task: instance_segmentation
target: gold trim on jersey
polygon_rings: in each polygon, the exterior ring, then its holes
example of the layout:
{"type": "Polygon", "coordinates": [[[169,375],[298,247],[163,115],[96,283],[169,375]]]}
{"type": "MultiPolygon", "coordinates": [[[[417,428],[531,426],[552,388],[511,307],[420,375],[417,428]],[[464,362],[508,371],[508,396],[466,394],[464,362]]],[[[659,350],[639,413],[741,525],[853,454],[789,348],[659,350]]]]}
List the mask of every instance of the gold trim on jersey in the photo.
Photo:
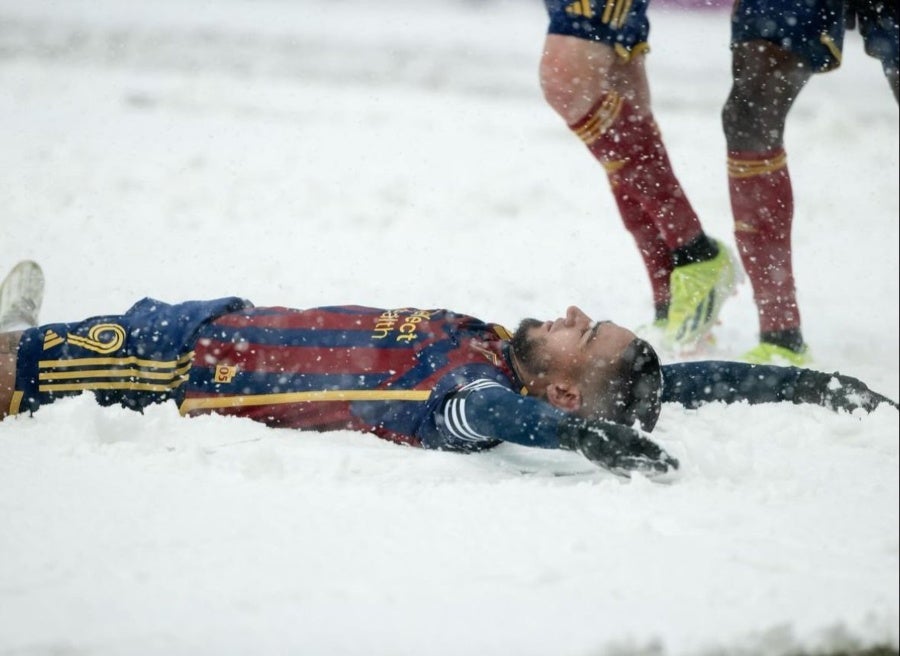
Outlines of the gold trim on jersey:
{"type": "Polygon", "coordinates": [[[88,336],[84,337],[72,334],[68,334],[66,338],[67,342],[88,350],[103,354],[113,353],[121,348],[125,340],[125,331],[123,327],[117,324],[107,323],[92,326],[88,331],[88,336]]]}
{"type": "Polygon", "coordinates": [[[833,57],[837,61],[832,65],[828,65],[825,70],[831,70],[840,67],[842,60],[842,53],[840,48],[835,43],[828,33],[822,33],[819,38],[820,42],[827,47],[833,57]]]}
{"type": "Polygon", "coordinates": [[[605,7],[601,20],[604,24],[609,24],[616,6],[616,0],[607,0],[605,3],[605,7]]]}
{"type": "Polygon", "coordinates": [[[787,164],[786,160],[787,156],[785,152],[781,152],[778,156],[770,159],[754,160],[742,160],[729,157],[727,161],[728,176],[731,178],[746,178],[768,174],[776,171],[785,168],[787,164]]]}
{"type": "Polygon", "coordinates": [[[633,0],[623,0],[617,3],[617,7],[613,14],[613,18],[611,22],[611,26],[618,29],[624,25],[632,5],[633,0]]]}
{"type": "Polygon", "coordinates": [[[166,392],[176,388],[183,384],[185,380],[176,380],[163,384],[140,383],[128,381],[57,384],[39,385],[39,391],[56,391],[60,392],[75,391],[81,392],[85,391],[106,390],[126,390],[156,392],[166,392]]]}
{"type": "Polygon", "coordinates": [[[65,339],[59,336],[55,331],[51,330],[47,330],[44,336],[43,350],[47,350],[65,342],[65,339]]]}
{"type": "Polygon", "coordinates": [[[68,368],[87,367],[99,365],[120,366],[135,365],[139,367],[160,369],[177,368],[193,360],[194,352],[192,351],[175,360],[168,360],[164,361],[138,358],[134,356],[115,358],[81,358],[54,360],[39,360],[39,368],[68,368]]]}
{"type": "Polygon", "coordinates": [[[242,407],[251,407],[267,405],[279,405],[309,402],[374,401],[426,401],[431,395],[431,390],[323,390],[317,391],[252,395],[220,396],[187,399],[180,405],[179,412],[184,415],[194,411],[242,407]]]}
{"type": "Polygon", "coordinates": [[[590,145],[600,138],[616,120],[621,112],[623,101],[622,97],[615,91],[609,91],[601,103],[581,126],[573,131],[585,144],[590,145]]]}
{"type": "Polygon", "coordinates": [[[12,395],[8,411],[8,415],[10,416],[19,414],[22,400],[24,396],[24,391],[14,391],[12,395]]]}
{"type": "Polygon", "coordinates": [[[630,62],[635,57],[639,55],[648,53],[650,50],[649,44],[644,41],[633,46],[630,50],[624,46],[618,43],[614,44],[614,49],[618,56],[622,58],[626,62],[630,62]]]}
{"type": "Polygon", "coordinates": [[[60,380],[86,378],[100,378],[121,377],[125,376],[150,380],[159,380],[170,381],[175,377],[180,377],[187,373],[191,366],[190,362],[182,367],[173,371],[144,371],[135,367],[125,368],[99,369],[86,370],[43,372],[39,373],[39,380],[60,380]]]}
{"type": "Polygon", "coordinates": [[[565,9],[566,14],[573,16],[581,16],[589,19],[593,17],[594,14],[591,5],[590,0],[576,0],[566,6],[565,9]]]}
{"type": "Polygon", "coordinates": [[[166,392],[181,386],[187,379],[194,353],[193,351],[175,360],[161,361],[138,358],[133,356],[121,358],[80,358],[64,360],[42,360],[38,362],[38,390],[42,392],[58,392],[104,390],[129,390],[159,392],[166,392]],[[90,379],[103,378],[109,380],[99,381],[90,379]]]}

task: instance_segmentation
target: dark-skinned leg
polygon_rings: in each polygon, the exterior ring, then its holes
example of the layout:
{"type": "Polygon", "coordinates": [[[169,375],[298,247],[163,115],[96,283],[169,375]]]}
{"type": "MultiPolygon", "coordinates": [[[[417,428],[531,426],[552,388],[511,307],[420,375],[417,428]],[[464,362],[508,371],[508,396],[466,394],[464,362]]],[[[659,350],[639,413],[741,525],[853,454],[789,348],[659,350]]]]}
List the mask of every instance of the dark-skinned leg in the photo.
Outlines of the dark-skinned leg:
{"type": "Polygon", "coordinates": [[[767,41],[752,41],[735,45],[732,60],[732,72],[733,84],[722,114],[724,132],[729,150],[761,152],[783,147],[784,128],[787,116],[795,100],[812,75],[812,71],[795,55],[767,41]]]}
{"type": "Polygon", "coordinates": [[[773,346],[778,348],[777,354],[801,365],[806,359],[792,266],[791,230],[793,215],[793,195],[784,146],[784,130],[787,117],[796,98],[812,75],[812,71],[795,55],[766,41],[750,41],[734,46],[732,66],[733,85],[722,113],[723,125],[728,151],[729,186],[736,240],[741,258],[752,285],[757,308],[762,349],[755,349],[745,356],[752,361],[765,361],[770,358],[773,346]]]}

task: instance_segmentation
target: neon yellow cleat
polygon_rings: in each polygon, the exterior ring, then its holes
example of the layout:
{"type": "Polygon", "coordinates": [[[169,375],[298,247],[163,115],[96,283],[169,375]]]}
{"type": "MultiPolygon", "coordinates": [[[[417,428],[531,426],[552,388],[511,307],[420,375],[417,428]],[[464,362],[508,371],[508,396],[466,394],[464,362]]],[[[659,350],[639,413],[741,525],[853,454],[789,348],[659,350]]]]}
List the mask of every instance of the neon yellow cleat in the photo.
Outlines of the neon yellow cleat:
{"type": "Polygon", "coordinates": [[[682,349],[694,346],[706,336],[716,322],[724,302],[733,291],[736,284],[736,274],[734,258],[730,252],[722,243],[716,241],[720,253],[712,260],[676,267],[671,274],[671,298],[665,335],[665,343],[671,348],[682,349]]]}
{"type": "Polygon", "coordinates": [[[761,343],[743,355],[740,360],[753,364],[767,364],[797,366],[804,366],[812,363],[812,357],[807,346],[804,344],[801,351],[794,351],[790,349],[766,342],[761,343]]]}

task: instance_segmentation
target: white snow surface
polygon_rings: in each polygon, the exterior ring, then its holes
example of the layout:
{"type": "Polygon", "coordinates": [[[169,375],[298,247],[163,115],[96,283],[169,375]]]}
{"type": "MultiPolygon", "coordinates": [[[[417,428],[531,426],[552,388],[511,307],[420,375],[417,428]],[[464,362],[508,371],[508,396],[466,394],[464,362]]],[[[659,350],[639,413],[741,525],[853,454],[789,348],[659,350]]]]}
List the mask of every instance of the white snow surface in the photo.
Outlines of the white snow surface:
{"type": "MultiPolygon", "coordinates": [[[[490,453],[466,456],[400,447],[366,435],[297,433],[223,417],[181,418],[173,406],[157,406],[140,415],[78,397],[0,424],[0,655],[224,654],[566,656],[785,654],[794,651],[898,643],[898,413],[885,407],[870,415],[835,414],[818,407],[714,405],[691,411],[667,405],[654,436],[683,463],[679,476],[665,483],[607,475],[573,454],[503,446],[490,453]]],[[[570,304],[634,327],[651,318],[649,286],[630,237],[621,226],[600,168],[542,100],[536,72],[547,20],[537,0],[322,1],[278,0],[0,0],[0,269],[28,257],[42,262],[48,279],[44,323],[121,312],[145,294],[170,301],[231,295],[296,307],[350,303],[390,307],[448,307],[513,327],[523,315],[555,319],[570,304]]],[[[841,70],[813,79],[789,117],[787,141],[796,200],[795,263],[805,330],[819,368],[857,376],[895,400],[898,396],[898,110],[877,62],[864,55],[858,34],[851,33],[841,70]]],[[[679,177],[710,233],[733,244],[719,112],[729,87],[728,12],[654,9],[649,68],[656,112],[679,177]]],[[[715,345],[693,357],[734,358],[755,344],[756,320],[748,283],[725,307],[715,345]]]]}

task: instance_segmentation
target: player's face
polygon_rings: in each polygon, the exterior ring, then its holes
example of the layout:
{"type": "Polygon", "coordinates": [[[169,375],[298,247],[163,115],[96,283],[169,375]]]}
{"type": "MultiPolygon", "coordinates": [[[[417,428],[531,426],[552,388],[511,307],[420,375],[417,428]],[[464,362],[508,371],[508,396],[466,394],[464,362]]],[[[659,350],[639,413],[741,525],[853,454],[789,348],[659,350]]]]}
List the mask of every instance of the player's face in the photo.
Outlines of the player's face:
{"type": "Polygon", "coordinates": [[[599,371],[616,361],[627,346],[636,336],[630,331],[610,321],[595,321],[578,307],[572,306],[567,309],[566,316],[542,322],[534,320],[525,320],[517,333],[519,345],[515,350],[523,358],[533,371],[544,371],[558,373],[580,379],[594,371],[599,371]]]}

